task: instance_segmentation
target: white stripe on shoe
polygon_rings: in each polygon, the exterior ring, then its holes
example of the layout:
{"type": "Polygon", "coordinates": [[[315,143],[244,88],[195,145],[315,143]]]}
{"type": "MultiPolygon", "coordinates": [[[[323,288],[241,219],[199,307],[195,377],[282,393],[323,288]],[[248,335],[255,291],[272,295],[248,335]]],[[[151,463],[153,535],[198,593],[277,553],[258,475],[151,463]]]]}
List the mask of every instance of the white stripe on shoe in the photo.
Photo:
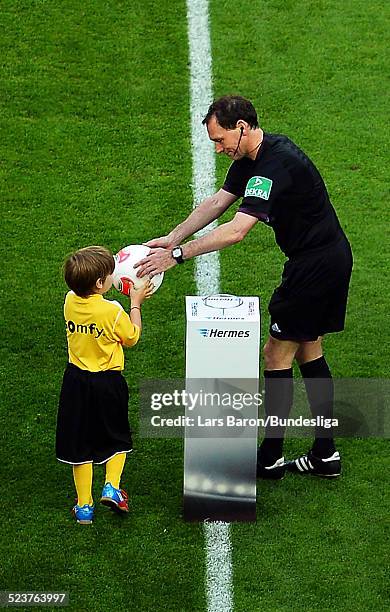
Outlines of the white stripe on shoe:
{"type": "Polygon", "coordinates": [[[305,455],[300,457],[295,461],[298,468],[301,472],[308,471],[308,467],[307,462],[308,462],[307,457],[307,455],[305,455]]]}
{"type": "Polygon", "coordinates": [[[321,459],[321,461],[326,462],[328,462],[336,460],[340,460],[340,455],[338,451],[334,451],[336,452],[331,456],[330,457],[321,459]]]}
{"type": "Polygon", "coordinates": [[[264,469],[269,470],[276,469],[274,468],[282,467],[284,464],[284,457],[282,457],[276,461],[273,465],[269,466],[264,466],[264,469]]]}

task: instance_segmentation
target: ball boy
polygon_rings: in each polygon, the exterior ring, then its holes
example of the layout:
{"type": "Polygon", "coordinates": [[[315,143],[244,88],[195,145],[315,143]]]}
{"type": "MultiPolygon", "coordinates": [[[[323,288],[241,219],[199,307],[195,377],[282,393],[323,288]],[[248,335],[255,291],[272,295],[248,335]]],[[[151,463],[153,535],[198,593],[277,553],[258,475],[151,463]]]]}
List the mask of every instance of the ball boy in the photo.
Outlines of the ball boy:
{"type": "Polygon", "coordinates": [[[65,281],[70,289],[65,298],[64,313],[66,324],[69,361],[64,374],[59,403],[56,439],[56,454],[59,461],[72,465],[77,498],[73,513],[78,523],[92,524],[95,509],[92,494],[93,464],[106,464],[106,476],[100,502],[122,513],[128,513],[128,495],[119,485],[127,453],[132,450],[132,440],[128,417],[128,386],[121,373],[124,367],[123,346],[132,347],[138,342],[141,331],[141,306],[145,299],[150,297],[153,286],[150,282],[143,289],[130,291],[130,310],[128,315],[118,302],[106,300],[103,296],[112,286],[115,263],[113,256],[108,250],[100,246],[92,246],[78,250],[66,260],[64,268],[65,281]]]}

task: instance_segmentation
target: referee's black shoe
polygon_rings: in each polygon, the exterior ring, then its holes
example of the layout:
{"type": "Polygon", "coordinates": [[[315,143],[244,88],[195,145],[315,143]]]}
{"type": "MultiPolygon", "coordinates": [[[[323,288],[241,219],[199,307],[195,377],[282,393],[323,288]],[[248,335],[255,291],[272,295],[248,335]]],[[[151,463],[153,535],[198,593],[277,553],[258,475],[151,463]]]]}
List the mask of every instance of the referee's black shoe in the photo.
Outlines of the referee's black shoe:
{"type": "Polygon", "coordinates": [[[326,478],[334,478],[340,476],[341,472],[341,463],[339,451],[335,451],[329,458],[319,458],[315,456],[311,450],[307,454],[303,455],[292,461],[287,461],[285,464],[287,470],[294,473],[315,475],[326,478]]]}
{"type": "Polygon", "coordinates": [[[282,457],[270,465],[265,465],[261,459],[259,451],[258,450],[257,459],[257,476],[258,478],[278,480],[282,479],[284,477],[286,470],[286,465],[283,457],[282,457]]]}

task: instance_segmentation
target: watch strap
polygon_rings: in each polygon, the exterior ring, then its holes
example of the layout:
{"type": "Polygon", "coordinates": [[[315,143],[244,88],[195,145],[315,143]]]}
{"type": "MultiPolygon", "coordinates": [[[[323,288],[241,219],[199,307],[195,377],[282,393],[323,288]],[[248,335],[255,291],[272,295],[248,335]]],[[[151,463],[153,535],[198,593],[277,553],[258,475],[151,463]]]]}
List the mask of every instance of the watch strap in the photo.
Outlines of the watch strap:
{"type": "Polygon", "coordinates": [[[179,265],[180,264],[184,263],[182,248],[179,246],[172,248],[172,256],[176,261],[179,265]]]}

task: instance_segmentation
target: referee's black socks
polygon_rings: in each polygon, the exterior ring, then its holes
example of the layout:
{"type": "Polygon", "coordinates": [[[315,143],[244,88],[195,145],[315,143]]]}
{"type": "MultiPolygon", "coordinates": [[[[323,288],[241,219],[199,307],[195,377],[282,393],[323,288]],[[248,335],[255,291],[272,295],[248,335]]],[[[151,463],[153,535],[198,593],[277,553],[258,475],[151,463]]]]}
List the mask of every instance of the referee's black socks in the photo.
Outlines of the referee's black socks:
{"type": "MultiPolygon", "coordinates": [[[[327,422],[329,424],[333,416],[334,392],[334,387],[331,373],[327,363],[325,357],[321,357],[307,363],[300,365],[300,369],[305,385],[312,415],[316,418],[323,417],[323,423],[327,422]]],[[[322,458],[326,458],[332,455],[335,451],[332,427],[327,427],[318,425],[315,430],[315,440],[312,449],[313,454],[317,457],[322,458]]]]}
{"type": "MultiPolygon", "coordinates": [[[[284,419],[288,417],[292,406],[293,396],[293,372],[292,368],[278,370],[264,370],[265,384],[265,418],[275,416],[279,419],[284,419]]],[[[261,464],[265,466],[272,465],[283,456],[283,446],[285,427],[281,427],[269,425],[265,429],[265,437],[260,446],[258,457],[261,464]]]]}

